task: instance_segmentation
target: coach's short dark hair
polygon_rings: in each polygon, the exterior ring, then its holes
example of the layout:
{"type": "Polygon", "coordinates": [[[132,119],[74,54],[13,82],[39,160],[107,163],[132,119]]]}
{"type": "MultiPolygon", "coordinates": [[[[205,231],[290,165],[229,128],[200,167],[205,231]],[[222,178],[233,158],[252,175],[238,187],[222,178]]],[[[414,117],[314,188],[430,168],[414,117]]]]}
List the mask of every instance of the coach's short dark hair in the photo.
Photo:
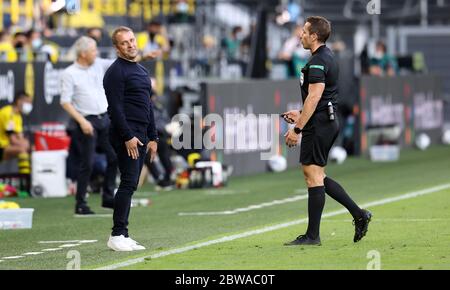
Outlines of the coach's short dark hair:
{"type": "Polygon", "coordinates": [[[113,31],[112,36],[112,41],[113,45],[118,45],[117,40],[116,38],[118,33],[125,32],[133,32],[131,28],[123,26],[120,26],[113,31]]]}
{"type": "Polygon", "coordinates": [[[315,33],[318,37],[318,41],[322,43],[325,43],[329,37],[331,33],[331,25],[329,21],[325,18],[320,16],[312,16],[305,19],[307,20],[305,21],[310,23],[309,31],[310,35],[315,33]]]}

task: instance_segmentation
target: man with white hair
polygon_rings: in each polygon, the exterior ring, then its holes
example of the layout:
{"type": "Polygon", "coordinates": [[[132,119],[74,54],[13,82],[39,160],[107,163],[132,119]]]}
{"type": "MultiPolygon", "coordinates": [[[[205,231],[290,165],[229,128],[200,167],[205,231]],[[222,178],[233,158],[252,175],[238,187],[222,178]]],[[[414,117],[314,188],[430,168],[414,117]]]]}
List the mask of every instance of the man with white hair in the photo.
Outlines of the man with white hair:
{"type": "Polygon", "coordinates": [[[115,181],[117,173],[117,157],[109,141],[109,132],[110,122],[107,112],[108,103],[103,86],[103,78],[106,71],[113,61],[97,58],[97,46],[94,39],[82,35],[74,44],[77,58],[73,64],[66,68],[61,76],[61,105],[75,121],[77,125],[72,138],[73,142],[77,142],[82,150],[80,157],[80,165],[77,177],[77,185],[75,214],[82,215],[95,214],[87,205],[86,195],[88,185],[93,168],[94,154],[98,146],[106,155],[108,164],[103,186],[102,201],[102,207],[113,208],[114,204],[114,197],[115,181]]]}

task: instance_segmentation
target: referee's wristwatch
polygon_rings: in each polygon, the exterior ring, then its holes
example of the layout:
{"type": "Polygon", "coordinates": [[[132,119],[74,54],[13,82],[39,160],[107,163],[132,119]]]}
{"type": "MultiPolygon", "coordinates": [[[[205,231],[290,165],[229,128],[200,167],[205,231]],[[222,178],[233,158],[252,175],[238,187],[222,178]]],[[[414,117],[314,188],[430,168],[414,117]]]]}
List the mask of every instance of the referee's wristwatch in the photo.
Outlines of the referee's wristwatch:
{"type": "Polygon", "coordinates": [[[304,130],[302,129],[297,127],[293,127],[295,128],[293,129],[296,134],[298,135],[304,130]]]}

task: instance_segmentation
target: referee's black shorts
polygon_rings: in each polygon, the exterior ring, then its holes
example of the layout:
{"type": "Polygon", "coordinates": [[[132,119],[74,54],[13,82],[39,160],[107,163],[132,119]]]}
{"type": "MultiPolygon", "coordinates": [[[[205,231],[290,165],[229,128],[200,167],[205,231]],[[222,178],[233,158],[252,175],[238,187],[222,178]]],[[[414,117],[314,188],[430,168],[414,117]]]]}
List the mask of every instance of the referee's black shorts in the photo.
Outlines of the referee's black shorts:
{"type": "Polygon", "coordinates": [[[303,165],[317,165],[322,167],[326,166],[329,152],[339,133],[339,125],[337,115],[334,121],[330,121],[327,111],[321,111],[313,114],[313,115],[304,128],[302,132],[300,155],[300,163],[303,165]]]}

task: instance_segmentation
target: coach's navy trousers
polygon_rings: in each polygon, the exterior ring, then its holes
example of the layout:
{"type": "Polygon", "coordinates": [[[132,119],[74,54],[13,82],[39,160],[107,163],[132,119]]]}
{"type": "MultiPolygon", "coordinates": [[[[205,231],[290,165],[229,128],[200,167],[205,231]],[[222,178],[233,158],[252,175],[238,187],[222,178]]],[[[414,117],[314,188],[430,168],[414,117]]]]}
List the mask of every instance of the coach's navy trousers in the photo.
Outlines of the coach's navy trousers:
{"type": "Polygon", "coordinates": [[[130,212],[132,196],[138,185],[140,175],[146,156],[146,150],[148,141],[147,132],[147,128],[138,123],[128,123],[134,134],[144,145],[139,147],[139,159],[133,159],[128,155],[124,141],[118,136],[116,131],[112,126],[110,132],[110,141],[116,153],[117,157],[120,174],[120,184],[114,198],[114,206],[113,221],[112,236],[116,236],[123,235],[128,238],[128,220],[130,212]]]}

